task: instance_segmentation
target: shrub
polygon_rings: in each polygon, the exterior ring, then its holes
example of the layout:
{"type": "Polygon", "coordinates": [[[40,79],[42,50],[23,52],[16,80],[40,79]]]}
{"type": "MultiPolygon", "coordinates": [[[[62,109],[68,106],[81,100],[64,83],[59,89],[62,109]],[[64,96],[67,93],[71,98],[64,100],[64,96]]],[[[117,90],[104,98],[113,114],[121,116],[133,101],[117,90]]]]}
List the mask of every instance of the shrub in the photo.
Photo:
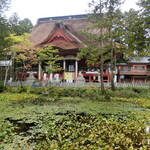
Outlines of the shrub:
{"type": "Polygon", "coordinates": [[[127,97],[125,98],[132,97],[140,97],[150,99],[150,88],[143,88],[135,87],[131,88],[132,87],[128,88],[117,88],[117,91],[121,93],[123,91],[125,92],[121,94],[123,95],[120,97],[127,97]]]}
{"type": "Polygon", "coordinates": [[[0,82],[0,93],[1,93],[5,90],[4,83],[2,82],[0,82]]]}
{"type": "Polygon", "coordinates": [[[139,96],[139,94],[131,90],[123,89],[122,90],[118,90],[114,91],[109,90],[108,93],[109,93],[111,97],[118,97],[129,98],[133,97],[136,98],[134,97],[138,98],[139,96]]]}
{"type": "Polygon", "coordinates": [[[134,116],[136,115],[120,118],[118,118],[114,116],[111,116],[106,118],[102,116],[98,117],[87,115],[70,115],[68,116],[63,118],[59,120],[51,122],[45,124],[44,127],[47,131],[42,135],[37,136],[36,140],[37,142],[37,147],[35,148],[42,149],[62,149],[66,150],[71,149],[94,149],[92,150],[101,149],[149,149],[150,147],[150,146],[147,142],[149,135],[146,136],[145,130],[146,124],[144,124],[145,120],[142,118],[134,116]]]}
{"type": "Polygon", "coordinates": [[[14,135],[13,131],[14,127],[13,126],[10,122],[6,121],[8,122],[4,121],[6,122],[0,120],[0,144],[2,142],[11,141],[12,137],[12,135],[14,135]]]}

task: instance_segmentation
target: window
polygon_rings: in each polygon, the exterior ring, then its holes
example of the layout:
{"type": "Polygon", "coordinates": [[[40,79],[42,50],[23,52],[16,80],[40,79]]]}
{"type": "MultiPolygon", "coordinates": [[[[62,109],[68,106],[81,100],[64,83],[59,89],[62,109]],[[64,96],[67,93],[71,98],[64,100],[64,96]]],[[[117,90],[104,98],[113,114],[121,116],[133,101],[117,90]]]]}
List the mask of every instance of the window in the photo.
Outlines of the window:
{"type": "Polygon", "coordinates": [[[75,61],[73,60],[66,60],[66,71],[69,72],[74,72],[75,70],[75,61]]]}
{"type": "Polygon", "coordinates": [[[131,67],[129,66],[121,66],[121,71],[126,72],[131,71],[131,67]]]}
{"type": "Polygon", "coordinates": [[[75,70],[75,69],[74,65],[68,65],[68,71],[70,72],[74,72],[75,70]]]}
{"type": "Polygon", "coordinates": [[[137,70],[145,70],[145,66],[134,66],[134,69],[137,70]]]}

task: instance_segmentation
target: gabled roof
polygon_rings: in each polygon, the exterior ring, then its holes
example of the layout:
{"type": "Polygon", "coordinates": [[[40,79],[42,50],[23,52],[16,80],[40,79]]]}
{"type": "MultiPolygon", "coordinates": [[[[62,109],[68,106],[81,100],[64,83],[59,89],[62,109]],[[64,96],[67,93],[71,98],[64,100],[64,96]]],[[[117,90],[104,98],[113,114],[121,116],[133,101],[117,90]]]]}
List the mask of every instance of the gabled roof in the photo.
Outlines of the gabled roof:
{"type": "Polygon", "coordinates": [[[136,57],[129,60],[129,63],[149,63],[150,65],[150,56],[144,56],[142,57],[136,57]]]}
{"type": "MultiPolygon", "coordinates": [[[[86,46],[83,42],[85,41],[85,37],[78,32],[85,29],[85,27],[92,25],[90,24],[93,24],[87,21],[86,15],[74,15],[72,16],[53,17],[45,18],[41,18],[40,17],[39,22],[34,28],[29,39],[31,42],[35,44],[35,47],[42,47],[48,45],[60,48],[66,50],[73,49],[77,49],[81,47],[85,47],[90,44],[89,42],[86,46]],[[61,38],[65,39],[63,40],[58,40],[58,38],[57,34],[60,34],[61,38]],[[63,19],[61,20],[56,20],[58,19],[63,19]],[[51,39],[53,38],[54,40],[51,39]]],[[[90,31],[89,32],[99,35],[99,29],[93,29],[90,31]]],[[[119,48],[122,46],[118,43],[115,42],[113,43],[115,47],[119,48]]],[[[103,31],[104,33],[108,31],[105,28],[103,31]]]]}
{"type": "Polygon", "coordinates": [[[82,34],[81,36],[78,32],[84,28],[85,26],[89,25],[89,21],[88,23],[86,19],[77,19],[73,20],[65,20],[61,21],[55,20],[47,22],[44,22],[37,25],[33,30],[29,39],[32,43],[34,43],[36,47],[40,46],[47,45],[58,47],[64,49],[75,49],[81,47],[85,47],[86,45],[82,43],[83,39],[82,34]],[[63,41],[57,42],[59,41],[50,41],[50,40],[57,31],[59,29],[60,29],[62,34],[64,37],[65,38],[69,40],[63,41]],[[48,42],[49,41],[51,42],[48,42]]]}

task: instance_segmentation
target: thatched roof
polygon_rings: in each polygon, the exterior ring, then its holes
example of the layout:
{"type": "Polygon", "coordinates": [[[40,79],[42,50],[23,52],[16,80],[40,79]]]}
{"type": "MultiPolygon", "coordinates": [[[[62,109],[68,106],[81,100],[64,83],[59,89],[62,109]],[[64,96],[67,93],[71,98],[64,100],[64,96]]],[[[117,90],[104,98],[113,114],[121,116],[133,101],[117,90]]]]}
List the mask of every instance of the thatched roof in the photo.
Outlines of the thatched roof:
{"type": "Polygon", "coordinates": [[[33,30],[29,39],[32,43],[34,43],[36,47],[45,46],[43,45],[48,45],[58,47],[64,49],[76,49],[80,47],[85,47],[86,45],[82,43],[83,39],[83,36],[78,32],[87,26],[88,24],[89,26],[89,21],[88,23],[86,19],[77,19],[73,20],[67,20],[59,21],[55,20],[47,22],[44,22],[37,25],[33,30]],[[71,42],[65,41],[64,42],[58,41],[54,41],[48,42],[52,37],[54,35],[58,28],[60,28],[62,32],[66,39],[67,39],[71,42]]]}
{"type": "MultiPolygon", "coordinates": [[[[53,20],[43,22],[39,22],[34,28],[29,39],[33,44],[34,42],[35,47],[40,47],[47,46],[47,45],[60,48],[66,50],[73,49],[77,49],[81,47],[85,47],[88,46],[83,43],[85,41],[85,37],[78,32],[84,29],[92,23],[88,22],[86,18],[77,18],[75,19],[68,19],[60,21],[55,19],[53,20]],[[60,29],[62,34],[66,40],[63,41],[59,40],[51,40],[55,34],[58,30],[59,29],[60,29]]],[[[99,35],[100,31],[96,29],[92,29],[90,32],[99,35]]],[[[121,46],[120,44],[115,42],[113,45],[118,48],[122,47],[121,46]]],[[[105,28],[103,31],[104,33],[108,31],[105,28]]]]}

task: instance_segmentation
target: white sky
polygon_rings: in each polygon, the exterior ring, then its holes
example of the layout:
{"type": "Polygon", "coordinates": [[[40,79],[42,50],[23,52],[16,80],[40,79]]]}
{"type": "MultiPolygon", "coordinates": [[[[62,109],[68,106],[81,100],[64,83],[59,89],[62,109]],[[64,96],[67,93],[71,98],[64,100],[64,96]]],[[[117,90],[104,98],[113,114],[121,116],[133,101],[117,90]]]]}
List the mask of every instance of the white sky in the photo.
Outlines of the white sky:
{"type": "MultiPolygon", "coordinates": [[[[15,12],[19,15],[20,19],[29,18],[32,22],[35,25],[38,18],[47,17],[60,16],[71,15],[82,14],[86,14],[88,11],[88,3],[92,1],[90,0],[11,0],[12,2],[11,8],[10,9],[6,14],[8,17],[15,12]]],[[[121,9],[126,10],[127,10],[131,8],[137,8],[135,2],[139,1],[137,0],[126,0],[124,7],[121,9]]]]}

